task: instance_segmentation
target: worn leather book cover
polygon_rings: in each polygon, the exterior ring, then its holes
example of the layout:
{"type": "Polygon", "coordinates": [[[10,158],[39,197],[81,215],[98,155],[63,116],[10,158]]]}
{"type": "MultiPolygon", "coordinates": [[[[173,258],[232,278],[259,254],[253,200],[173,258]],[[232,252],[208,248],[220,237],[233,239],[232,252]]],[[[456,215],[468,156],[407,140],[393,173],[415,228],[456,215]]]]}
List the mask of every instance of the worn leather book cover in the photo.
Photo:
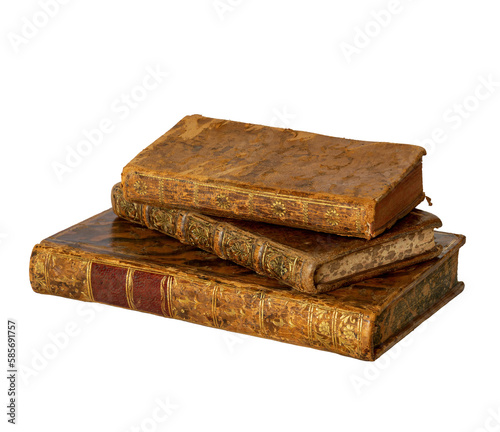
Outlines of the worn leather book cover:
{"type": "Polygon", "coordinates": [[[326,293],[312,295],[304,294],[234,263],[220,259],[214,255],[118,217],[110,209],[44,240],[33,248],[30,263],[30,281],[35,292],[107,304],[241,333],[333,352],[365,360],[374,360],[433,313],[462,291],[464,285],[457,281],[458,251],[466,239],[460,235],[436,232],[436,242],[443,247],[440,257],[326,293]]]}
{"type": "Polygon", "coordinates": [[[352,140],[332,137],[311,133],[191,115],[184,118],[170,130],[141,152],[122,171],[122,183],[126,200],[160,207],[165,206],[195,210],[204,214],[264,222],[347,236],[370,238],[377,236],[407,214],[424,198],[421,160],[426,151],[421,146],[352,140]]]}
{"type": "Polygon", "coordinates": [[[112,205],[116,215],[171,236],[184,243],[192,245],[249,268],[260,274],[274,278],[300,291],[311,293],[325,292],[435,257],[440,253],[441,247],[435,244],[433,229],[441,226],[440,218],[430,213],[415,209],[384,233],[372,240],[342,236],[256,222],[202,215],[193,211],[132,203],[124,198],[122,187],[118,184],[112,188],[112,205]]]}

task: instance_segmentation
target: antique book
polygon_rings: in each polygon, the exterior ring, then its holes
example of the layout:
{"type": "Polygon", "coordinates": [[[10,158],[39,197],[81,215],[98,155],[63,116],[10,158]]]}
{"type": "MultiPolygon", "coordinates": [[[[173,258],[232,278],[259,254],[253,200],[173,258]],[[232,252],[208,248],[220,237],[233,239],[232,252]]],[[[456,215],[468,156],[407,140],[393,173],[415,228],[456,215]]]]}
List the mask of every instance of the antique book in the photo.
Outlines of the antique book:
{"type": "Polygon", "coordinates": [[[169,208],[163,208],[130,202],[124,198],[122,187],[118,184],[112,188],[112,205],[116,215],[171,236],[184,243],[193,245],[251,269],[262,275],[274,278],[300,291],[311,293],[330,291],[344,285],[350,284],[435,257],[440,253],[440,247],[435,244],[433,229],[442,226],[438,216],[419,210],[414,210],[381,235],[371,240],[342,236],[256,222],[202,215],[193,211],[169,208]]]}
{"type": "Polygon", "coordinates": [[[199,115],[191,115],[184,118],[170,130],[141,152],[122,171],[122,184],[126,199],[137,203],[197,210],[204,214],[257,221],[368,239],[378,235],[412,210],[425,197],[422,185],[422,158],[426,149],[413,145],[360,141],[325,136],[317,134],[204,117],[199,115]]]}
{"type": "Polygon", "coordinates": [[[462,291],[464,285],[457,281],[458,252],[465,239],[462,235],[435,232],[436,241],[443,249],[438,257],[406,268],[326,293],[311,295],[299,292],[278,282],[192,246],[185,245],[174,239],[118,217],[110,209],[44,240],[33,248],[30,263],[30,281],[35,292],[112,305],[241,333],[333,352],[365,360],[374,360],[433,313],[462,291]]]}

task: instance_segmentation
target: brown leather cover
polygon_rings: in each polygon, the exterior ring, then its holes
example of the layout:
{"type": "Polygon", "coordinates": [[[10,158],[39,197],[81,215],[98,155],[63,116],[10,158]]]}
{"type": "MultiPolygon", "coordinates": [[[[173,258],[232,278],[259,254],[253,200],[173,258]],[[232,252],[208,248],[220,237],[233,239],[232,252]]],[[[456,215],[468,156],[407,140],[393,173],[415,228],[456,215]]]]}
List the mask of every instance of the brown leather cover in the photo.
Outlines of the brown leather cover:
{"type": "Polygon", "coordinates": [[[422,147],[400,144],[360,141],[325,136],[317,134],[210,118],[193,115],[184,118],[169,131],[140,153],[123,169],[122,182],[126,199],[138,203],[195,210],[205,214],[257,221],[349,236],[368,238],[375,237],[413,209],[423,199],[421,158],[426,153],[422,147]]]}
{"type": "Polygon", "coordinates": [[[108,304],[246,334],[333,352],[365,360],[374,360],[424,319],[460,292],[464,286],[457,279],[458,250],[465,240],[464,236],[436,232],[436,240],[444,249],[439,257],[380,277],[371,279],[327,293],[312,295],[300,293],[278,282],[191,246],[185,245],[172,238],[117,217],[109,210],[48,238],[34,247],[30,262],[30,278],[33,290],[40,293],[108,304]]]}
{"type": "Polygon", "coordinates": [[[249,268],[260,274],[277,279],[297,290],[310,293],[325,292],[435,257],[442,249],[435,245],[434,238],[429,231],[442,225],[440,219],[433,214],[416,209],[383,234],[369,241],[360,238],[348,237],[256,222],[207,216],[192,211],[170,208],[163,208],[133,203],[124,199],[122,187],[118,184],[112,188],[112,203],[114,212],[119,216],[171,236],[184,243],[192,245],[249,268]],[[329,272],[326,278],[320,271],[328,262],[334,271],[329,272]],[[339,269],[344,261],[347,267],[356,268],[356,273],[339,269]],[[406,241],[403,247],[394,243],[398,240],[406,241]],[[425,229],[430,233],[426,236],[422,235],[425,229]]]}

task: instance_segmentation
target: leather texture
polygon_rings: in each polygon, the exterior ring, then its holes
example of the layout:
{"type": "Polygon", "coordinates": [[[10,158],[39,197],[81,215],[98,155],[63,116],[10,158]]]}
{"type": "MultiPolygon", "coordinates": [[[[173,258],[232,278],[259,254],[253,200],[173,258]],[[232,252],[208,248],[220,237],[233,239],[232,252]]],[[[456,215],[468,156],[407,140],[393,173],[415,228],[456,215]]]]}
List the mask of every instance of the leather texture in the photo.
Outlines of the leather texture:
{"type": "Polygon", "coordinates": [[[327,293],[311,295],[298,292],[278,282],[191,246],[185,245],[172,238],[117,217],[110,209],[44,240],[34,247],[30,262],[30,281],[35,292],[88,301],[95,301],[232,331],[333,352],[364,360],[374,360],[464,288],[457,280],[458,251],[465,241],[462,235],[435,232],[436,242],[443,247],[440,257],[327,293]]]}
{"type": "Polygon", "coordinates": [[[112,188],[111,200],[115,214],[130,221],[135,222],[173,237],[185,244],[190,244],[251,269],[262,275],[274,278],[302,292],[315,293],[328,291],[432,258],[438,255],[441,249],[435,245],[434,236],[430,235],[431,241],[426,241],[423,231],[441,227],[441,220],[433,214],[416,209],[383,234],[369,241],[362,239],[255,222],[207,216],[192,211],[133,203],[125,199],[119,183],[112,188]],[[340,268],[343,265],[357,270],[355,274],[322,270],[328,268],[340,268]],[[403,247],[394,242],[406,241],[403,247]]]}
{"type": "Polygon", "coordinates": [[[425,151],[421,146],[352,140],[310,133],[192,115],[184,118],[169,131],[140,153],[122,171],[122,183],[126,200],[145,204],[196,210],[204,214],[265,222],[348,236],[373,238],[408,213],[424,198],[421,173],[421,161],[425,151]]]}

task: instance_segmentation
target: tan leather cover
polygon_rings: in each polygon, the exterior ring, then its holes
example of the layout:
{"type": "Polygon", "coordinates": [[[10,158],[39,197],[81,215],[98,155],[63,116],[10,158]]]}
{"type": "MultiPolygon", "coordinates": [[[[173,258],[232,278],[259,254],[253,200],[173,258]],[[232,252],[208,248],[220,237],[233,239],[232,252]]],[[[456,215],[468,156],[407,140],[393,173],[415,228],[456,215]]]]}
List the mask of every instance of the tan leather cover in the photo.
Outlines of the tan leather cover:
{"type": "Polygon", "coordinates": [[[308,295],[296,291],[278,282],[191,246],[184,245],[172,238],[117,217],[109,210],[48,238],[34,247],[30,263],[30,281],[35,292],[88,301],[94,301],[246,334],[333,352],[365,360],[374,360],[424,319],[460,292],[464,286],[457,279],[458,250],[465,240],[464,236],[436,232],[436,240],[444,249],[439,257],[380,277],[371,279],[324,294],[308,295]]]}
{"type": "Polygon", "coordinates": [[[369,241],[360,238],[348,237],[256,222],[207,216],[192,211],[170,208],[163,208],[133,203],[124,199],[122,187],[118,184],[112,188],[112,205],[116,215],[171,236],[184,243],[192,245],[249,268],[260,274],[277,279],[297,290],[310,293],[325,292],[435,257],[442,249],[435,245],[434,237],[430,231],[441,226],[441,220],[433,214],[416,209],[383,234],[369,241]],[[351,268],[357,270],[353,275],[351,268]]]}
{"type": "Polygon", "coordinates": [[[379,234],[409,212],[423,199],[421,160],[426,151],[421,147],[409,145],[361,141],[330,137],[317,134],[210,118],[193,115],[184,118],[169,131],[140,153],[123,169],[122,182],[126,199],[138,203],[195,210],[205,214],[265,222],[349,236],[372,238],[379,234]]]}

